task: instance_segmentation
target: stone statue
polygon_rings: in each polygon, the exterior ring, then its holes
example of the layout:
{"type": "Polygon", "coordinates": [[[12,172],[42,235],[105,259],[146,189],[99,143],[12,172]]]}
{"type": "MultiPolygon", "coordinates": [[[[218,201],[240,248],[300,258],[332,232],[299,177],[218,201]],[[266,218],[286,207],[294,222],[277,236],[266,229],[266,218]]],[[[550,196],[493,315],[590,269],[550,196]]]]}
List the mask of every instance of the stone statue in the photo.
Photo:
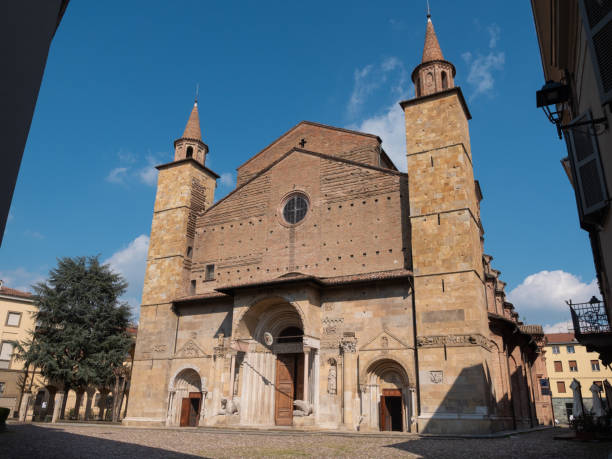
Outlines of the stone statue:
{"type": "Polygon", "coordinates": [[[328,386],[327,388],[328,394],[336,395],[337,391],[337,366],[335,361],[330,360],[330,367],[328,373],[328,386]]]}
{"type": "Polygon", "coordinates": [[[240,402],[239,397],[233,397],[232,399],[222,398],[221,401],[221,410],[218,411],[217,415],[230,415],[239,414],[240,402]]]}
{"type": "Polygon", "coordinates": [[[313,408],[311,404],[303,400],[294,400],[293,404],[296,409],[293,411],[293,415],[296,416],[308,416],[313,413],[313,408]]]}

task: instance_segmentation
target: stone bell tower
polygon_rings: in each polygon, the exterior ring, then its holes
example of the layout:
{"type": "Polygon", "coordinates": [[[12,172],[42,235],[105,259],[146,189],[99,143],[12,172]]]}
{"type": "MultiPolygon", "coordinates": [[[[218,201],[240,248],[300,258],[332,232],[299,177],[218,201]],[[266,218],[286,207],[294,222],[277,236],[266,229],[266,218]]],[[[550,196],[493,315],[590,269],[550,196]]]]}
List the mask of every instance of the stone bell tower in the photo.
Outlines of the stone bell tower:
{"type": "Polygon", "coordinates": [[[174,354],[175,334],[178,317],[172,308],[172,301],[195,292],[195,281],[190,280],[196,221],[197,214],[213,204],[217,175],[206,167],[205,162],[209,147],[202,141],[197,100],[191,112],[183,135],[174,142],[175,150],[174,161],[157,166],[159,172],[140,313],[140,319],[132,378],[132,391],[125,424],[154,424],[165,423],[167,388],[165,384],[150,385],[150,381],[167,381],[169,377],[170,361],[174,354]]]}
{"type": "Polygon", "coordinates": [[[444,58],[429,14],[422,62],[413,71],[412,78],[416,88],[416,98],[399,103],[405,112],[410,214],[414,279],[414,292],[419,378],[419,431],[424,433],[463,431],[483,432],[490,429],[490,400],[487,383],[488,373],[488,321],[483,276],[482,229],[479,212],[479,200],[473,174],[468,122],[471,117],[460,88],[454,85],[455,67],[444,58]]]}

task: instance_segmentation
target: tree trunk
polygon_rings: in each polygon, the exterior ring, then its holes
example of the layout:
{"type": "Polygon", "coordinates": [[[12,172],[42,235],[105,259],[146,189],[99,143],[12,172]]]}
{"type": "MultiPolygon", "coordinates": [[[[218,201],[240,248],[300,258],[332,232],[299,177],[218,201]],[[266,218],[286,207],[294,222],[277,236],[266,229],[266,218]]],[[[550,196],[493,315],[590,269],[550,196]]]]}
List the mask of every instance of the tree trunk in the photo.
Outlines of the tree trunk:
{"type": "Polygon", "coordinates": [[[79,420],[80,408],[82,401],[84,393],[84,389],[78,389],[76,392],[76,399],[74,409],[74,418],[75,420],[79,420]]]}

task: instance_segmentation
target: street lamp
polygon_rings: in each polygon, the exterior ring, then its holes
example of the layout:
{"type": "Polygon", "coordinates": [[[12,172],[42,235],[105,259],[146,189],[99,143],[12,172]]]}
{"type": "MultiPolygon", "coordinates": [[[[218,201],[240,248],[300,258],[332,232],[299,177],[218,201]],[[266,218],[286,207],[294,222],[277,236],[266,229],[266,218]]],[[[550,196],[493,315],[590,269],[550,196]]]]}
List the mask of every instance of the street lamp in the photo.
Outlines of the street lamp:
{"type": "Polygon", "coordinates": [[[550,122],[554,124],[557,128],[559,139],[562,139],[561,130],[561,122],[563,109],[557,111],[557,105],[562,104],[568,101],[570,97],[570,90],[569,85],[549,80],[544,85],[539,91],[536,91],[536,105],[538,108],[542,108],[550,122]]]}

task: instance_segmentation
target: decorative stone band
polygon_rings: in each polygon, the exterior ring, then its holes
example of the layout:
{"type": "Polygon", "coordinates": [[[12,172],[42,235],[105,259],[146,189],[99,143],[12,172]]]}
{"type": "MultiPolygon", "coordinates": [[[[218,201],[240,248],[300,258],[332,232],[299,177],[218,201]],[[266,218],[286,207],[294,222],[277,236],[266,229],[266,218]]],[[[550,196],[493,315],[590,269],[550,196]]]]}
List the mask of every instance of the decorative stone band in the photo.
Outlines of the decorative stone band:
{"type": "Polygon", "coordinates": [[[421,336],[417,336],[417,347],[441,347],[445,346],[449,347],[458,346],[456,347],[467,346],[480,346],[488,350],[491,350],[491,340],[480,334],[468,334],[464,335],[443,335],[421,336]]]}

